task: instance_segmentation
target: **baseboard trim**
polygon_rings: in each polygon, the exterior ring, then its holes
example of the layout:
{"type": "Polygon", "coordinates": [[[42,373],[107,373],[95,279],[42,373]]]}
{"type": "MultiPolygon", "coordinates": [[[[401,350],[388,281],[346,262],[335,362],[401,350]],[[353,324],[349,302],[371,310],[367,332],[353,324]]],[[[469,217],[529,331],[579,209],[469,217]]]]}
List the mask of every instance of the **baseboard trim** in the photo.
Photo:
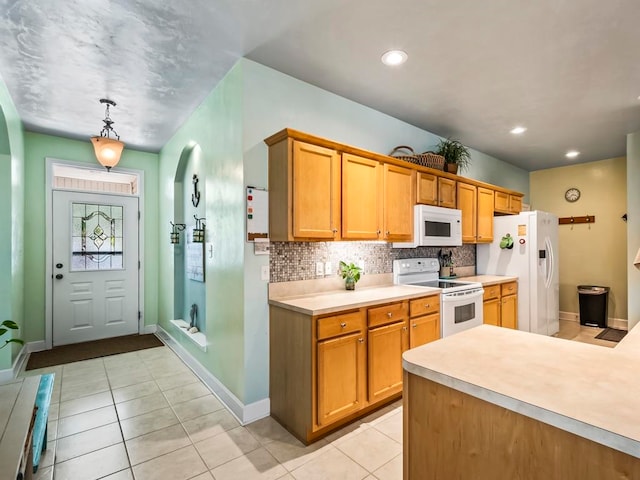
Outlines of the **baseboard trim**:
{"type": "Polygon", "coordinates": [[[47,350],[45,341],[41,339],[41,341],[28,342],[27,344],[27,348],[29,353],[38,352],[42,351],[47,350]]]}
{"type": "Polygon", "coordinates": [[[174,340],[168,332],[158,325],[155,334],[184,361],[187,366],[203,381],[212,392],[231,412],[242,425],[247,424],[270,415],[270,399],[266,398],[250,404],[245,405],[218,379],[210,372],[203,367],[184,347],[174,340]]]}
{"type": "MultiPolygon", "coordinates": [[[[628,319],[612,318],[611,317],[607,319],[607,326],[611,328],[619,329],[624,330],[628,330],[628,319]]],[[[579,313],[571,312],[567,312],[559,311],[559,319],[568,321],[579,322],[579,313]]]]}
{"type": "Polygon", "coordinates": [[[0,383],[3,383],[11,381],[16,378],[18,374],[21,370],[28,356],[27,346],[25,344],[21,349],[15,359],[11,368],[0,370],[0,383]]]}
{"type": "Polygon", "coordinates": [[[143,328],[143,334],[153,334],[157,332],[158,328],[159,327],[155,324],[151,325],[145,325],[143,328]]]}

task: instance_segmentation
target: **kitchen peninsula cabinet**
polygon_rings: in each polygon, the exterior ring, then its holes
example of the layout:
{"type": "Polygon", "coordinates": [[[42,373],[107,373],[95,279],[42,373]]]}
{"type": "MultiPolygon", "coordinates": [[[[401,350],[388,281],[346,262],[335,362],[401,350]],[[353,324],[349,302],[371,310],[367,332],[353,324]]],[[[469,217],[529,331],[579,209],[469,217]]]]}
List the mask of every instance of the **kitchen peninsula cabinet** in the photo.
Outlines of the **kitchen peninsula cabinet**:
{"type": "Polygon", "coordinates": [[[458,207],[462,212],[462,239],[463,243],[492,243],[493,237],[494,191],[489,189],[461,182],[457,182],[457,195],[458,207]]]}

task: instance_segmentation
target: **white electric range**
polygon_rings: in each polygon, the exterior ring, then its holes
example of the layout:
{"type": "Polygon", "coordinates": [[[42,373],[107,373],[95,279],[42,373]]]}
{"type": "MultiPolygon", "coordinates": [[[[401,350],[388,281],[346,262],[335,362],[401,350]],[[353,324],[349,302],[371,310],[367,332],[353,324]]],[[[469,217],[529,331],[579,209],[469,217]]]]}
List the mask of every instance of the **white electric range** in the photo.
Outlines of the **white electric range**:
{"type": "Polygon", "coordinates": [[[441,288],[440,325],[441,337],[445,337],[482,324],[483,320],[483,295],[484,291],[481,283],[439,278],[440,265],[437,258],[411,258],[393,261],[393,273],[394,283],[422,287],[441,288]]]}

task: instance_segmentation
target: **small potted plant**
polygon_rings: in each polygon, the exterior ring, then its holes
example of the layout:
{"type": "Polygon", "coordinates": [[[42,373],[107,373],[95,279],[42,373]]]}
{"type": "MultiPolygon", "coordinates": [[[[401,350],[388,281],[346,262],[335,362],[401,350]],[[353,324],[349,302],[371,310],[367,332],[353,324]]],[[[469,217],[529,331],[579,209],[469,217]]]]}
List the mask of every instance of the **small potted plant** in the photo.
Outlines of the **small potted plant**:
{"type": "Polygon", "coordinates": [[[361,274],[362,269],[358,266],[353,263],[348,264],[342,261],[341,260],[339,264],[340,268],[340,274],[345,281],[345,286],[346,290],[355,290],[355,283],[359,281],[361,274]]]}
{"type": "Polygon", "coordinates": [[[442,139],[436,148],[435,153],[444,157],[446,171],[450,173],[457,173],[458,169],[462,172],[470,167],[471,159],[469,151],[460,141],[448,138],[446,139],[442,139]]]}

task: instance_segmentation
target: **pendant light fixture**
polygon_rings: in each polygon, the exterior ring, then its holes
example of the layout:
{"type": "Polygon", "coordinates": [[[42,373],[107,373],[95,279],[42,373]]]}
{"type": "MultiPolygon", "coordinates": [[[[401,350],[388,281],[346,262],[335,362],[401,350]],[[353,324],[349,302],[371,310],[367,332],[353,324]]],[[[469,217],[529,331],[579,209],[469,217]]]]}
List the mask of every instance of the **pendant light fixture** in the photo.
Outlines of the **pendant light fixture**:
{"type": "Polygon", "coordinates": [[[105,118],[103,119],[104,125],[98,136],[91,137],[95,152],[96,157],[99,163],[109,171],[112,167],[116,166],[120,159],[125,144],[119,140],[119,136],[112,126],[114,122],[110,119],[110,106],[116,107],[115,101],[104,99],[100,99],[100,104],[106,104],[105,118]],[[116,138],[111,138],[112,134],[116,138]]]}

